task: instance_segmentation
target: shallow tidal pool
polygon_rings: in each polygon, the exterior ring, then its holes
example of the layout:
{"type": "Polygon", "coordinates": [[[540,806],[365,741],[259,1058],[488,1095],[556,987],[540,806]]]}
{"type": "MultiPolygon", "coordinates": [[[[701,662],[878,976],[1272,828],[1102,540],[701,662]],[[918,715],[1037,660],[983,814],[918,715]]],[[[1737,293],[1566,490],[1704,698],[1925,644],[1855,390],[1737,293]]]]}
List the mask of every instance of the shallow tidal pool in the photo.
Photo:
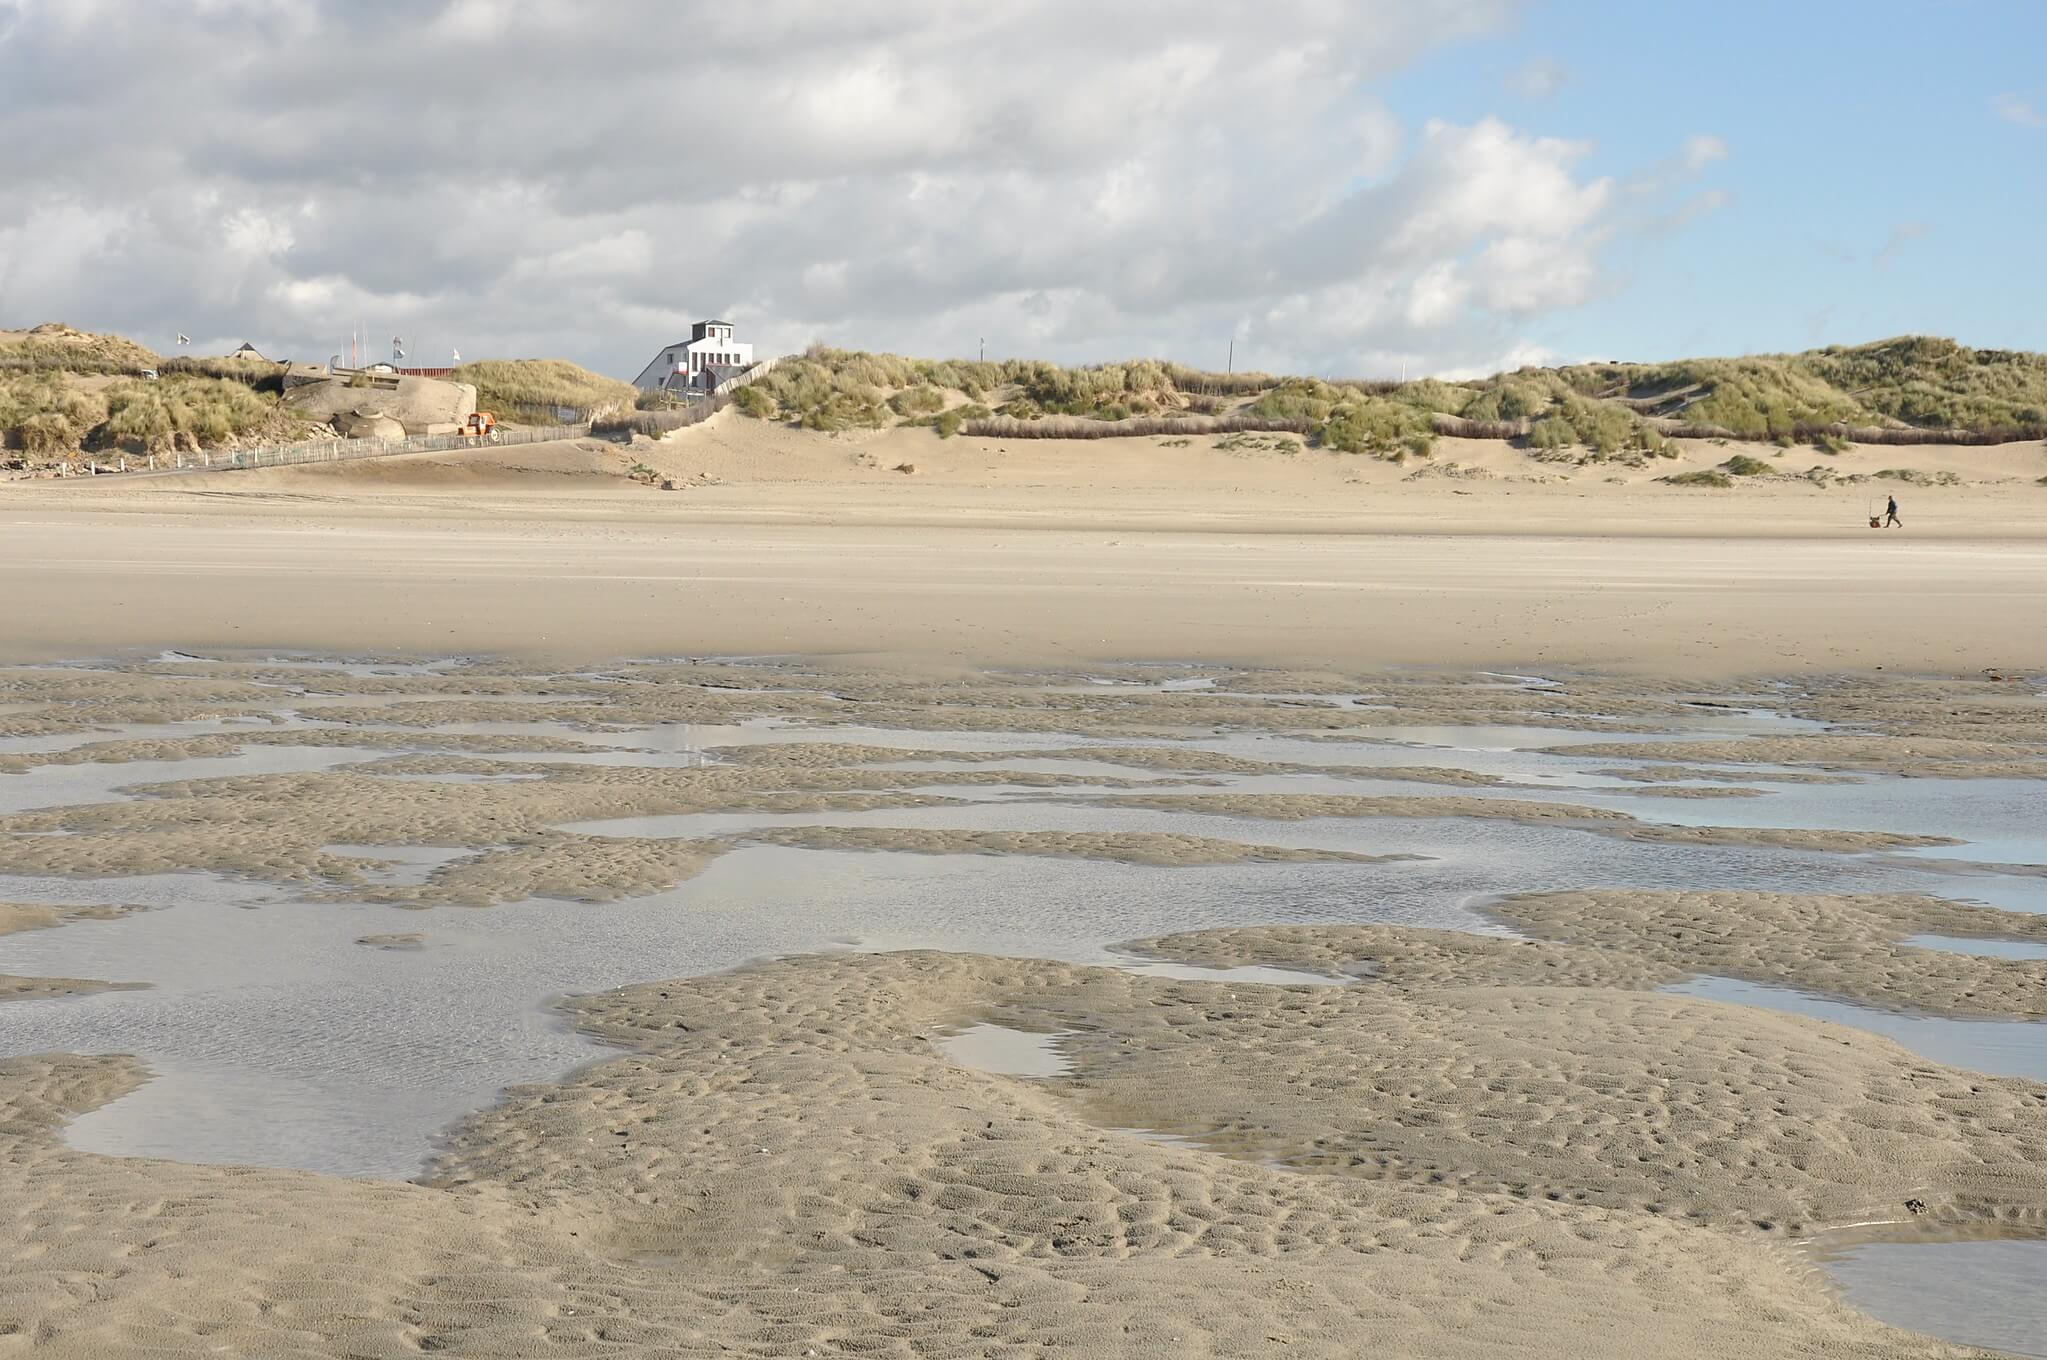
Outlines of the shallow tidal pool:
{"type": "MultiPolygon", "coordinates": [[[[1867,771],[1826,783],[1771,782],[1781,765],[1641,782],[1573,746],[1811,735],[1826,727],[1755,700],[1671,704],[1653,720],[1531,708],[1505,722],[1487,704],[1563,701],[1564,686],[1531,676],[1464,686],[1475,720],[1459,723],[1436,688],[1423,719],[1330,729],[1331,715],[1398,715],[1398,695],[1233,690],[1193,668],[1123,680],[1005,677],[950,703],[792,678],[771,667],[659,692],[615,672],[493,678],[470,693],[461,661],[212,660],[178,653],[144,668],[76,670],[162,690],[166,716],[0,738],[0,846],[86,835],[131,858],[160,843],[123,839],[186,799],[223,838],[258,838],[234,870],[211,868],[203,829],[180,841],[192,865],[0,873],[0,901],[64,908],[140,908],[0,936],[0,973],[141,986],[0,1005],[0,1053],[134,1053],[152,1074],[137,1090],[71,1121],[63,1137],[85,1151],[404,1179],[426,1171],[445,1132],[516,1084],[553,1080],[608,1052],[565,1023],[560,999],[651,979],[688,979],[790,954],[935,948],[1117,967],[1148,976],[1276,986],[1373,986],[1369,980],[1267,964],[1207,969],[1131,954],[1124,941],[1233,926],[1380,923],[1504,935],[1483,904],[1504,894],[1588,887],[1929,894],[2047,912],[2047,781],[1908,779],[1867,771]],[[1628,839],[1609,821],[1492,816],[1502,803],[1561,802],[1654,826],[1787,827],[1950,836],[1960,845],[1886,855],[1628,839]],[[1460,815],[1263,817],[1252,811],[1127,804],[1131,794],[1471,800],[1460,815]],[[604,890],[610,860],[667,864],[679,841],[709,849],[646,890],[604,890]],[[342,799],[332,828],[298,826],[333,779],[381,809],[369,839],[342,799]],[[1674,798],[1666,786],[1742,788],[1755,794],[1674,798]],[[180,681],[236,697],[178,705],[180,681]],[[1108,838],[1095,852],[1059,850],[1058,837],[1108,838]],[[559,854],[524,880],[522,854],[559,854]],[[259,837],[278,826],[274,874],[259,837]]],[[[1818,1254],[1853,1303],[1900,1325],[2024,1354],[2047,1354],[2047,1316],[2005,1300],[2047,1298],[2040,1241],[1867,1240],[1818,1254]]],[[[1948,1066],[2047,1082],[2047,1024],[1920,1015],[1743,979],[1698,976],[1670,990],[1865,1029],[1948,1066]]],[[[978,1024],[942,1041],[956,1062],[1020,1080],[1060,1075],[1056,1038],[978,1024]]],[[[2047,961],[2047,943],[1923,935],[1902,943],[2026,964],[2047,961]]]]}

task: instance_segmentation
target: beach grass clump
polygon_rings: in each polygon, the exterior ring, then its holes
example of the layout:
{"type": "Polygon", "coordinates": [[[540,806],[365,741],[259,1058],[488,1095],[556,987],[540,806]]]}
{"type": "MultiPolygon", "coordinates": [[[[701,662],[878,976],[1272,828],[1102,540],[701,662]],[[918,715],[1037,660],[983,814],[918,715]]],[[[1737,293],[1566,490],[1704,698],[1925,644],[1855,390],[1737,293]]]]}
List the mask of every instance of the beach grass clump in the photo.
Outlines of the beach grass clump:
{"type": "Polygon", "coordinates": [[[1369,453],[1397,461],[1413,456],[1428,457],[1433,451],[1434,435],[1427,408],[1379,397],[1360,396],[1346,400],[1329,411],[1315,437],[1321,447],[1352,453],[1369,453]]]}
{"type": "Polygon", "coordinates": [[[97,375],[136,375],[145,369],[158,369],[164,363],[156,353],[121,336],[82,331],[62,323],[46,323],[21,333],[0,333],[0,372],[26,372],[47,371],[97,375]]]}
{"type": "MultiPolygon", "coordinates": [[[[689,408],[693,403],[690,396],[676,390],[658,389],[638,391],[633,403],[633,410],[640,412],[669,412],[689,408]]],[[[606,417],[597,417],[600,421],[606,417]]]]}
{"type": "Polygon", "coordinates": [[[1712,392],[1686,407],[1680,418],[1688,424],[1715,428],[1745,439],[1762,439],[1793,434],[1802,425],[1840,420],[1852,412],[1846,400],[1822,384],[1801,381],[1791,371],[1751,366],[1734,366],[1715,381],[1712,392]]]}
{"type": "Polygon", "coordinates": [[[932,415],[943,410],[947,404],[945,394],[937,388],[927,383],[919,384],[896,393],[887,399],[887,404],[896,414],[913,420],[918,417],[932,415]]]}
{"type": "Polygon", "coordinates": [[[1321,379],[1286,379],[1259,396],[1245,408],[1248,413],[1271,419],[1303,419],[1318,423],[1325,421],[1338,404],[1350,395],[1321,379]]]}
{"type": "Polygon", "coordinates": [[[1034,362],[1014,366],[1008,375],[1022,397],[1035,403],[1045,414],[1082,416],[1114,421],[1180,407],[1179,395],[1163,365],[1155,361],[1144,360],[1077,368],[1034,362]]]}
{"type": "Polygon", "coordinates": [[[1629,408],[1603,403],[1567,394],[1553,399],[1546,412],[1529,426],[1528,443],[1544,461],[1571,461],[1591,463],[1615,461],[1641,467],[1649,456],[1676,456],[1665,436],[1629,408]],[[1584,450],[1575,456],[1566,452],[1574,448],[1584,450]]]}
{"type": "Polygon", "coordinates": [[[1571,423],[1560,416],[1546,416],[1532,424],[1528,438],[1530,446],[1546,454],[1559,452],[1575,444],[1577,435],[1571,423]]]}
{"type": "Polygon", "coordinates": [[[1428,412],[1447,415],[1462,415],[1466,408],[1474,404],[1482,394],[1471,387],[1447,383],[1433,378],[1426,378],[1397,386],[1388,396],[1428,412]]]}
{"type": "Polygon", "coordinates": [[[136,445],[150,452],[165,451],[178,446],[208,447],[247,433],[267,423],[277,405],[236,379],[191,377],[144,381],[127,380],[113,384],[106,391],[107,417],[96,433],[103,442],[136,445]]]}
{"type": "Polygon", "coordinates": [[[1716,469],[1705,469],[1670,475],[1657,479],[1668,485],[1687,487],[1731,488],[1734,484],[1733,478],[1723,471],[1716,469]]]}
{"type": "Polygon", "coordinates": [[[1838,455],[1853,447],[1849,440],[1839,435],[1831,433],[1821,433],[1814,436],[1811,441],[1813,447],[1823,454],[1838,455]]]}
{"type": "Polygon", "coordinates": [[[735,403],[743,413],[760,419],[783,419],[808,429],[832,432],[859,427],[883,428],[895,423],[901,413],[889,404],[894,389],[931,388],[943,406],[943,394],[921,380],[916,362],[892,355],[860,353],[813,346],[803,355],[783,362],[773,370],[734,390],[735,403]]]}
{"type": "Polygon", "coordinates": [[[886,428],[894,423],[894,415],[885,403],[846,393],[833,393],[829,397],[805,410],[799,422],[803,428],[830,433],[859,428],[886,428]]]}
{"type": "Polygon", "coordinates": [[[102,423],[106,415],[105,397],[70,384],[60,373],[41,371],[0,378],[0,442],[38,458],[63,457],[80,451],[90,431],[102,423]]]}
{"type": "Polygon", "coordinates": [[[1283,379],[1267,373],[1252,371],[1237,371],[1222,373],[1201,370],[1166,361],[1160,367],[1179,392],[1217,398],[1256,396],[1280,384],[1283,379]]]}
{"type": "Polygon", "coordinates": [[[1881,479],[1900,481],[1910,485],[1926,487],[1961,485],[1961,479],[1956,473],[1949,471],[1930,473],[1910,468],[1890,468],[1877,471],[1874,476],[1881,479]]]}
{"type": "Polygon", "coordinates": [[[0,381],[0,437],[33,458],[69,458],[91,449],[114,445],[150,451],[213,446],[253,432],[273,421],[278,411],[278,402],[236,379],[175,375],[156,380],[120,379],[89,388],[77,385],[62,374],[45,371],[0,381]]]}
{"type": "Polygon", "coordinates": [[[1752,476],[1768,474],[1773,471],[1772,465],[1764,461],[1747,455],[1737,454],[1721,464],[1721,468],[1732,476],[1752,476]]]}
{"type": "Polygon", "coordinates": [[[1563,393],[1564,386],[1549,375],[1525,372],[1495,379],[1474,394],[1456,414],[1466,419],[1489,422],[1530,420],[1544,413],[1563,393]]]}
{"type": "Polygon", "coordinates": [[[283,376],[286,365],[266,360],[226,357],[177,357],[163,361],[158,370],[163,377],[188,376],[226,379],[240,382],[259,391],[279,396],[283,393],[283,376]]]}
{"type": "Polygon", "coordinates": [[[776,401],[763,386],[746,385],[736,389],[733,395],[733,404],[744,415],[757,419],[771,419],[777,414],[778,408],[776,401]]]}
{"type": "Polygon", "coordinates": [[[635,408],[639,392],[631,384],[609,378],[563,360],[483,360],[462,365],[448,374],[448,381],[473,385],[477,392],[477,409],[493,412],[501,419],[541,425],[559,423],[563,409],[575,413],[577,418],[593,420],[635,408]]]}
{"type": "MultiPolygon", "coordinates": [[[[1225,436],[1217,441],[1214,448],[1228,452],[1271,452],[1287,455],[1296,455],[1303,449],[1299,439],[1287,435],[1240,431],[1225,436]]],[[[1184,439],[1170,440],[1166,444],[1183,445],[1190,442],[1184,439]]]]}
{"type": "Polygon", "coordinates": [[[941,439],[953,438],[967,422],[988,419],[993,414],[988,407],[978,402],[970,402],[940,412],[932,418],[932,426],[941,439]]]}

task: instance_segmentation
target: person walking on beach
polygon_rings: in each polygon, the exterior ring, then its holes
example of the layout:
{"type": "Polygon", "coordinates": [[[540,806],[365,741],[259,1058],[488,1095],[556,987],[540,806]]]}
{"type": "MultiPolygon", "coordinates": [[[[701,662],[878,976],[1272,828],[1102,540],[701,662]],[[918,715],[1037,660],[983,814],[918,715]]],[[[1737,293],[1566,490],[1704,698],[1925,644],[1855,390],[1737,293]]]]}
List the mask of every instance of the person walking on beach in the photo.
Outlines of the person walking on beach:
{"type": "Polygon", "coordinates": [[[1898,506],[1894,495],[1888,497],[1885,521],[1885,527],[1902,527],[1902,523],[1898,516],[1898,506]]]}

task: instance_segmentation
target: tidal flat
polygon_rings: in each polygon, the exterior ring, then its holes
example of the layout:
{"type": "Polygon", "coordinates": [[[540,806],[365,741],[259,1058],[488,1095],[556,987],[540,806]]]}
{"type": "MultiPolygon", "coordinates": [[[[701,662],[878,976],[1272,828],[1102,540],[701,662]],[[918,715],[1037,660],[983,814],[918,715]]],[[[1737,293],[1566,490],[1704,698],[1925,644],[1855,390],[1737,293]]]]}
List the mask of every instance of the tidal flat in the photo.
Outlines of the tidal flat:
{"type": "Polygon", "coordinates": [[[1019,1355],[1045,1337],[1104,1354],[1345,1354],[1425,1335],[1434,1354],[1484,1354],[1545,1320],[1575,1342],[1719,1354],[1954,1355],[2029,1327],[2017,1287],[1973,1295],[1963,1327],[1877,1245],[1812,1252],[1851,1224],[1943,1225],[1934,1244],[1992,1242],[2023,1270],[2047,1212],[2047,693],[1990,680],[1829,677],[1722,682],[1398,671],[1359,675],[1160,664],[1069,670],[885,670],[790,658],[642,659],[561,671],[501,659],[172,653],[0,670],[0,1219],[21,1247],[0,1259],[0,1353],[23,1336],[59,1355],[226,1346],[372,1354],[612,1354],[621,1338],[678,1353],[1019,1355]],[[341,1262],[349,1284],[306,1293],[341,1262]]]}

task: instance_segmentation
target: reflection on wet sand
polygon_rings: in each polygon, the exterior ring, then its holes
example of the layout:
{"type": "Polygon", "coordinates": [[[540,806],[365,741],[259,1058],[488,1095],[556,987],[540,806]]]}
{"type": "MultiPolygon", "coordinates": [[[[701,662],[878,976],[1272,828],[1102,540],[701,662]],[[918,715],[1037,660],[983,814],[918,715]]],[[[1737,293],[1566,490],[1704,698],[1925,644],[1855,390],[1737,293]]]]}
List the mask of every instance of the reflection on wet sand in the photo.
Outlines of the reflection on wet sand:
{"type": "MultiPolygon", "coordinates": [[[[84,1152],[298,1168],[356,1178],[570,1180],[611,1211],[621,1261],[693,1260],[677,1221],[624,1226],[662,1196],[650,1167],[775,1154],[775,1136],[739,1131],[793,1108],[858,1142],[861,1085],[896,1080],[904,1149],[957,1113],[971,1148],[921,1151],[935,1175],[977,1176],[1001,1128],[1031,1181],[1097,1135],[1123,1186],[1198,1183],[1221,1195],[1248,1175],[1319,1184],[1257,1190],[1342,1221],[1380,1194],[1415,1222],[1512,1217],[1532,1259],[1560,1259],[1554,1230],[1658,1244],[1665,1284],[1610,1282],[1635,1308],[1706,1318],[1705,1282],[1765,1268],[1688,1221],[1771,1234],[1824,1222],[1953,1140],[1984,1165],[2047,1155],[2023,1081],[2046,1082],[2047,933],[2030,879],[1986,870],[2047,861],[2047,727],[1958,683],[1756,685],[1736,694],[1585,676],[1324,676],[1160,667],[1094,675],[891,676],[783,663],[645,661],[562,676],[487,662],[174,657],[140,663],[0,672],[0,899],[0,995],[70,995],[5,1002],[0,1096],[62,1109],[19,1163],[48,1169],[52,1137],[84,1152]],[[720,1062],[750,1065],[720,1125],[665,1114],[661,1136],[702,1141],[637,1162],[648,1118],[720,1096],[720,1062]],[[1854,1158],[1814,1163],[1793,1146],[1822,1120],[1854,1158]],[[707,1062],[677,1089],[628,1075],[707,1062]],[[929,1062],[1024,1084],[958,1086],[929,1062]],[[1703,1127],[1739,1143],[1672,1152],[1703,1127]],[[576,1157],[522,1158],[573,1132],[576,1157]],[[1523,1136],[1594,1119],[1559,1145],[1523,1136]]],[[[2047,1212],[2041,1186],[1954,1172],[1928,1195],[1944,1213],[2047,1212]]],[[[1822,1296],[1772,1278],[1758,1298],[1878,1344],[1822,1296]]],[[[879,1153],[850,1144],[792,1177],[841,1177],[879,1153]]],[[[1850,1299],[1881,1273],[1874,1244],[1841,1258],[1850,1299]]],[[[1267,1242],[1264,1210],[1231,1210],[1229,1234],[1267,1242]]],[[[2008,1330],[2027,1319],[1989,1297],[1969,1310],[2008,1330]]],[[[1876,1314],[1960,1338],[1933,1312],[1876,1314]]],[[[1085,1239],[1048,1220],[1044,1241],[1085,1239]]]]}

